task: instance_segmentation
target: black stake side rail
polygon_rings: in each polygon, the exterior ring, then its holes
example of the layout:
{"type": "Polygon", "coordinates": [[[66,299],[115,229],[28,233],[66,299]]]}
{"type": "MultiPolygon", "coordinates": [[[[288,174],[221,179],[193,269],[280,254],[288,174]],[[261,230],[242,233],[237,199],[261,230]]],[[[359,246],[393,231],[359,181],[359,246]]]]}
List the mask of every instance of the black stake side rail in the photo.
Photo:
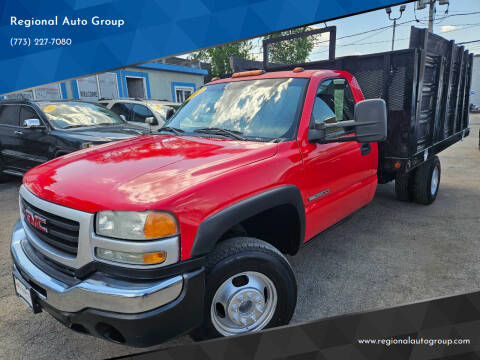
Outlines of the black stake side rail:
{"type": "Polygon", "coordinates": [[[366,98],[384,98],[387,104],[388,114],[388,136],[386,141],[379,144],[379,181],[383,183],[394,179],[398,171],[408,172],[434,156],[438,153],[469,134],[468,108],[472,71],[473,56],[461,46],[438,35],[429,33],[426,29],[411,27],[410,48],[401,50],[357,56],[335,57],[335,30],[327,28],[271,39],[264,41],[264,69],[268,71],[290,70],[297,66],[307,69],[329,69],[344,70],[353,74],[358,82],[366,98]],[[268,46],[273,43],[317,34],[324,32],[330,32],[329,60],[286,65],[268,63],[269,55],[268,46]],[[400,170],[395,167],[396,162],[400,163],[400,170]]]}

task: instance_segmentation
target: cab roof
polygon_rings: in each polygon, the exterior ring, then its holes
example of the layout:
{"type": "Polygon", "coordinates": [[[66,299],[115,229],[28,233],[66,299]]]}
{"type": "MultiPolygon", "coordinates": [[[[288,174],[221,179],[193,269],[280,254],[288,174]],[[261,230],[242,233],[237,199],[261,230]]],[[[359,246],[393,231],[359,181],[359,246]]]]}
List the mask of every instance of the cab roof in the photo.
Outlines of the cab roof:
{"type": "Polygon", "coordinates": [[[232,77],[215,80],[208,83],[206,85],[228,82],[238,81],[253,80],[262,79],[285,78],[311,78],[318,77],[322,78],[331,77],[343,77],[348,78],[352,76],[346,71],[334,70],[305,70],[298,72],[294,72],[293,69],[290,71],[276,71],[266,72],[260,75],[253,75],[241,76],[233,78],[232,77]]]}

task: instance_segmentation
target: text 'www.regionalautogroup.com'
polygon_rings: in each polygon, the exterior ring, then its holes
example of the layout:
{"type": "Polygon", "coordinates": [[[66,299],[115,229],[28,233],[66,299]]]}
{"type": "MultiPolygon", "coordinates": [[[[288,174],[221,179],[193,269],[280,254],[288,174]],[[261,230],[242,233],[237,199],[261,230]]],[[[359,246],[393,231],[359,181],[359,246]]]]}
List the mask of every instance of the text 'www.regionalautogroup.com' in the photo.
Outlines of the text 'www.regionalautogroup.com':
{"type": "Polygon", "coordinates": [[[358,344],[369,345],[382,345],[386,346],[397,345],[422,345],[433,346],[440,345],[444,346],[459,345],[468,345],[471,343],[470,339],[454,338],[422,338],[424,337],[416,338],[410,336],[406,338],[390,338],[372,339],[374,338],[366,339],[358,339],[358,344]]]}

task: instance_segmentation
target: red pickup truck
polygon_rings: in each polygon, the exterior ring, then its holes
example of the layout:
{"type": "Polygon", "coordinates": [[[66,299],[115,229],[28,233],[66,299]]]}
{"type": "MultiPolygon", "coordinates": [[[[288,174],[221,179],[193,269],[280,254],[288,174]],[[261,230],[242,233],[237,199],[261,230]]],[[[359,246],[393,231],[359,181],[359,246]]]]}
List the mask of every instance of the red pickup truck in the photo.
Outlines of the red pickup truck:
{"type": "Polygon", "coordinates": [[[101,145],[64,156],[34,168],[25,175],[20,192],[20,219],[13,231],[11,249],[14,262],[13,271],[16,292],[37,312],[45,310],[73,330],[135,346],[149,346],[181,334],[190,333],[197,339],[234,335],[288,323],[295,309],[297,294],[295,276],[284,254],[294,255],[305,243],[372,200],[379,178],[391,178],[398,171],[398,194],[410,195],[420,203],[430,204],[437,195],[440,176],[440,165],[431,145],[423,162],[413,163],[408,159],[380,158],[377,143],[384,144],[387,134],[387,109],[385,101],[380,99],[365,100],[359,85],[352,73],[335,70],[307,70],[296,68],[279,72],[249,71],[235,74],[230,78],[213,81],[192,95],[157,134],[101,145]]]}

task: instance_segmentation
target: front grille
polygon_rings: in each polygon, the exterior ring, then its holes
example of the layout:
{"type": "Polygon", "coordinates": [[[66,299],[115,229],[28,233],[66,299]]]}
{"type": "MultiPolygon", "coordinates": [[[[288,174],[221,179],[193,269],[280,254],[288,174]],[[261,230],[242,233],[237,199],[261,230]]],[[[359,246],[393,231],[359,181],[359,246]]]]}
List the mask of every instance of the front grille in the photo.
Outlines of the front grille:
{"type": "Polygon", "coordinates": [[[30,223],[25,216],[25,222],[31,231],[43,242],[54,248],[64,252],[70,255],[76,255],[78,248],[79,231],[80,225],[78,222],[55,215],[40,209],[30,204],[23,199],[22,200],[23,211],[27,210],[35,216],[46,221],[41,225],[46,231],[41,230],[30,223]]]}

